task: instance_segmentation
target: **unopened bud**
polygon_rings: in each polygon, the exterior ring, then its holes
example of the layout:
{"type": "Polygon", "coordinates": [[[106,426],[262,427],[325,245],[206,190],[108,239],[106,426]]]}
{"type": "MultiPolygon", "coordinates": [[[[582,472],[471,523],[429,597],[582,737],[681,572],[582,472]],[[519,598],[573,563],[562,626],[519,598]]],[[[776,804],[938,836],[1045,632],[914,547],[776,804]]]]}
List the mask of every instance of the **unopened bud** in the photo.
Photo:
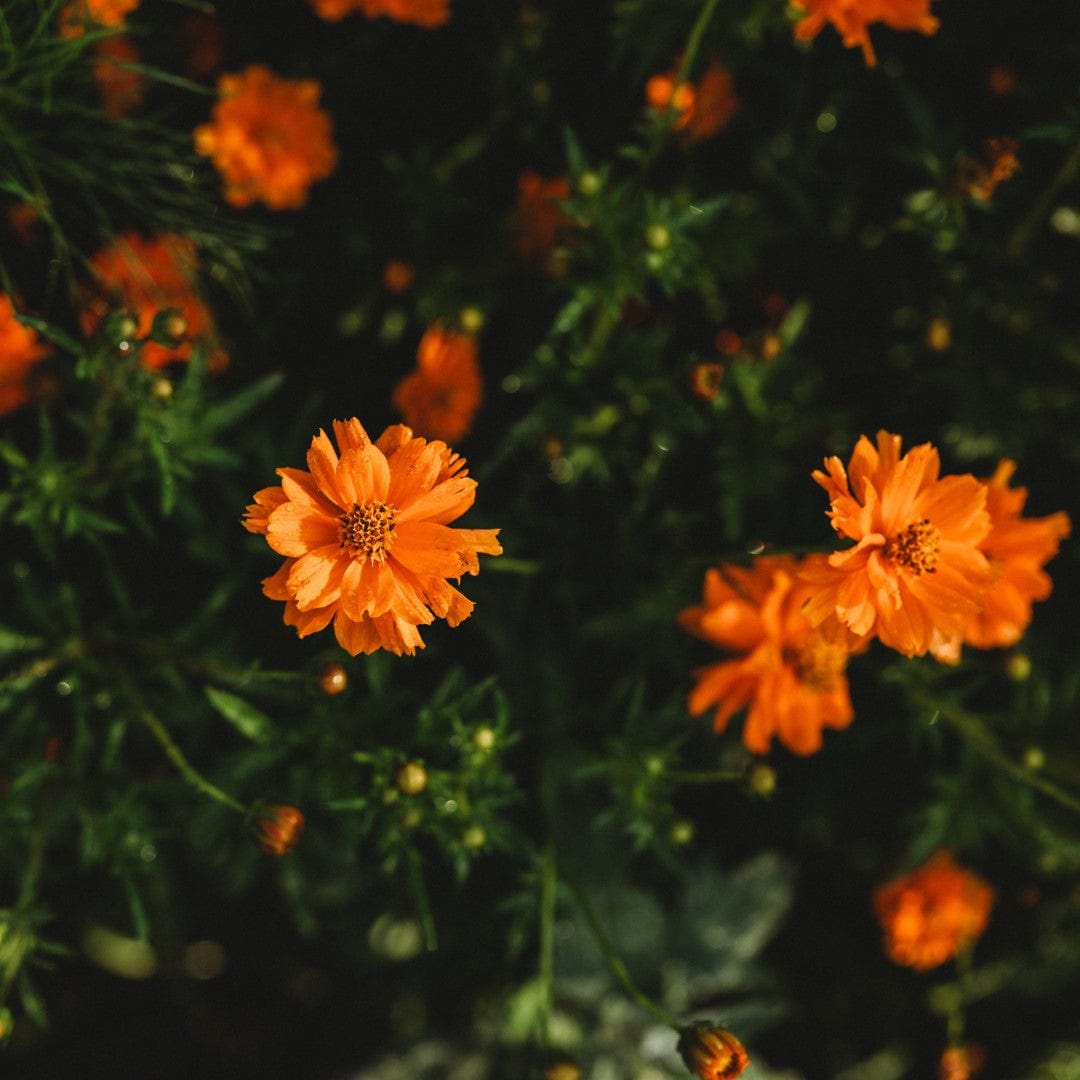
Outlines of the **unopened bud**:
{"type": "Polygon", "coordinates": [[[655,251],[661,251],[667,248],[670,244],[671,239],[670,232],[667,227],[661,224],[653,224],[646,229],[645,238],[647,245],[655,251]]]}
{"type": "Polygon", "coordinates": [[[702,1080],[734,1080],[742,1074],[750,1060],[743,1045],[732,1033],[721,1027],[705,1022],[699,1022],[690,1025],[682,1030],[677,1049],[691,1073],[702,1080]]]}
{"type": "Polygon", "coordinates": [[[287,805],[266,805],[260,811],[260,815],[255,827],[255,839],[265,853],[278,857],[283,856],[291,851],[298,843],[303,831],[305,823],[304,816],[297,808],[287,805]]]}
{"type": "Polygon", "coordinates": [[[484,313],[477,307],[470,305],[462,309],[459,314],[459,322],[462,330],[469,334],[474,334],[479,332],[483,327],[486,321],[484,313]]]}
{"type": "Polygon", "coordinates": [[[425,790],[428,780],[427,772],[423,766],[414,762],[409,762],[402,766],[396,776],[395,782],[399,791],[406,796],[416,796],[425,790]]]}
{"type": "Polygon", "coordinates": [[[747,784],[749,789],[753,794],[763,797],[767,797],[773,794],[777,785],[777,778],[775,770],[771,766],[759,761],[752,766],[747,777],[747,784]]]}
{"type": "Polygon", "coordinates": [[[340,663],[332,662],[322,667],[317,676],[319,686],[322,692],[330,697],[340,694],[347,688],[348,678],[346,670],[340,663]]]}

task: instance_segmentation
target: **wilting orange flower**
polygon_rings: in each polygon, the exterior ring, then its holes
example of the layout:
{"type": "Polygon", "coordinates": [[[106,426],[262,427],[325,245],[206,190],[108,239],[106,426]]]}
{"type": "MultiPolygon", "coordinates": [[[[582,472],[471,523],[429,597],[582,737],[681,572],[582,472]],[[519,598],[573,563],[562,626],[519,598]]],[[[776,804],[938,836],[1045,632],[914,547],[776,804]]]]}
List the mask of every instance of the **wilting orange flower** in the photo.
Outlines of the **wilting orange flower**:
{"type": "Polygon", "coordinates": [[[716,60],[712,60],[696,83],[688,81],[675,88],[676,70],[650,78],[646,85],[646,100],[655,111],[665,112],[673,106],[678,113],[674,126],[684,130],[691,141],[700,141],[713,136],[725,127],[737,111],[740,103],[734,92],[734,81],[730,72],[716,60]]]}
{"type": "Polygon", "coordinates": [[[847,47],[860,46],[867,66],[874,67],[877,61],[868,33],[868,24],[880,21],[895,30],[914,30],[926,35],[933,35],[939,27],[939,20],[929,13],[930,0],[792,0],[792,4],[808,13],[795,25],[794,34],[800,40],[812,40],[827,22],[832,23],[847,47]]]}
{"type": "Polygon", "coordinates": [[[285,602],[284,621],[304,637],[333,623],[338,642],[352,655],[386,649],[401,656],[424,646],[417,628],[444,617],[452,627],[468,617],[475,605],[445,580],[479,572],[478,553],[499,555],[498,529],[460,529],[447,527],[473,504],[477,482],[468,477],[464,460],[440,441],[427,442],[402,425],[390,426],[374,444],[357,419],[332,422],[340,455],[323,430],[313,439],[307,458],[310,473],[288,467],[277,470],[283,484],[258,491],[247,511],[244,527],[265,536],[272,550],[287,557],[280,570],[262,583],[265,596],[285,602]]]}
{"type": "Polygon", "coordinates": [[[434,28],[445,24],[450,20],[449,0],[309,0],[318,16],[328,21],[338,21],[357,10],[369,18],[384,16],[397,21],[429,28],[434,28]]]}
{"type": "Polygon", "coordinates": [[[1016,140],[1009,137],[987,139],[982,146],[980,156],[963,155],[957,164],[952,177],[953,189],[962,196],[986,201],[992,198],[999,184],[1013,176],[1020,168],[1017,152],[1019,145],[1016,140]]]}
{"type": "Polygon", "coordinates": [[[211,122],[197,126],[193,134],[197,153],[210,157],[225,181],[224,199],[233,206],[246,207],[259,200],[272,209],[294,209],[305,205],[310,185],[331,175],[337,164],[338,152],[331,135],[331,119],[318,105],[322,87],[317,80],[291,80],[277,77],[266,66],[255,64],[240,73],[223,74],[218,81],[219,99],[213,108],[211,122]]]}
{"type": "Polygon", "coordinates": [[[894,962],[920,970],[926,970],[940,965],[974,942],[985,930],[995,891],[981,878],[957,865],[948,851],[938,851],[926,864],[908,874],[878,887],[873,894],[874,909],[885,934],[885,951],[894,962]]]}
{"type": "Polygon", "coordinates": [[[695,674],[697,683],[688,698],[688,710],[695,715],[715,706],[714,728],[720,733],[735,713],[748,707],[742,740],[752,753],[768,753],[773,735],[795,753],[807,755],[821,748],[823,728],[845,728],[854,717],[845,674],[851,638],[842,627],[831,627],[828,636],[808,623],[802,609],[812,590],[799,578],[801,562],[785,555],[758,558],[748,570],[729,565],[706,571],[702,604],[684,609],[679,615],[680,625],[700,638],[739,656],[701,668],[695,674]]]}
{"type": "Polygon", "coordinates": [[[750,1059],[741,1041],[729,1031],[719,1026],[705,1022],[696,1022],[682,1029],[677,1046],[677,1050],[691,1073],[702,1080],[736,1080],[750,1063],[750,1059]]]}
{"type": "Polygon", "coordinates": [[[826,473],[816,469],[812,476],[829,494],[831,508],[827,513],[838,536],[855,541],[856,546],[806,560],[802,576],[815,587],[804,611],[815,627],[835,618],[858,637],[874,636],[906,656],[923,655],[934,645],[958,636],[983,605],[991,568],[979,547],[990,529],[985,486],[968,474],[939,477],[939,452],[927,442],[900,456],[901,438],[882,430],[877,434],[877,448],[863,435],[857,442],[847,472],[838,456],[825,459],[826,473]]]}
{"type": "Polygon", "coordinates": [[[468,433],[482,400],[483,384],[478,362],[476,342],[472,336],[447,330],[437,322],[426,330],[418,346],[416,369],[399,382],[391,399],[408,426],[415,429],[421,436],[455,442],[468,433]]]}
{"type": "Polygon", "coordinates": [[[514,223],[515,229],[515,248],[520,257],[530,262],[543,262],[551,252],[562,233],[574,223],[555,201],[568,198],[571,193],[569,182],[565,177],[544,178],[532,171],[525,171],[519,175],[514,223]]]}
{"type": "Polygon", "coordinates": [[[59,28],[61,36],[65,38],[80,37],[88,24],[100,27],[114,27],[122,25],[125,16],[139,6],[140,0],[75,0],[60,10],[59,17],[59,28]]]}
{"type": "Polygon", "coordinates": [[[255,828],[255,838],[262,850],[272,856],[281,857],[293,850],[300,840],[305,824],[303,813],[295,807],[287,805],[267,805],[262,807],[255,828]]]}
{"type": "Polygon", "coordinates": [[[35,331],[16,320],[14,307],[8,294],[0,292],[0,416],[12,411],[29,401],[27,382],[29,374],[35,365],[49,353],[49,347],[41,341],[35,331]]]}
{"type": "Polygon", "coordinates": [[[137,49],[130,39],[121,35],[114,35],[98,41],[95,45],[96,58],[93,64],[93,76],[101,96],[103,109],[110,116],[122,118],[141,103],[145,90],[145,78],[141,72],[122,65],[140,62],[140,57],[137,49]]]}
{"type": "MultiPolygon", "coordinates": [[[[147,368],[158,370],[172,362],[189,360],[194,342],[201,341],[214,345],[214,327],[212,317],[197,292],[198,259],[194,243],[173,233],[146,239],[131,231],[118,236],[89,261],[95,280],[87,291],[80,319],[82,330],[88,337],[96,332],[109,312],[118,308],[126,310],[136,319],[138,337],[149,335],[156,315],[165,309],[178,309],[185,325],[183,334],[174,346],[146,340],[140,352],[141,363],[147,368]]],[[[227,353],[214,346],[207,361],[211,369],[219,369],[228,364],[227,353]]]]}
{"type": "Polygon", "coordinates": [[[938,1080],[968,1080],[980,1070],[985,1062],[985,1054],[981,1047],[973,1044],[951,1046],[942,1052],[938,1065],[938,1080]]]}

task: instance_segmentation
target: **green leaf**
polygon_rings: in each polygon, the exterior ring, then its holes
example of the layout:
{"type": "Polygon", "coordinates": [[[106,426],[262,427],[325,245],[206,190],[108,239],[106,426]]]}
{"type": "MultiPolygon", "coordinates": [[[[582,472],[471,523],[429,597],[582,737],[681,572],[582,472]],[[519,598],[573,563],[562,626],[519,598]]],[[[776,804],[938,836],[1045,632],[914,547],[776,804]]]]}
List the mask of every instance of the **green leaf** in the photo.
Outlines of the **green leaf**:
{"type": "Polygon", "coordinates": [[[275,392],[284,380],[283,373],[271,373],[224,401],[207,409],[202,419],[202,427],[211,432],[225,429],[235,424],[275,392]]]}
{"type": "Polygon", "coordinates": [[[44,320],[17,312],[15,320],[33,329],[48,340],[60,346],[67,352],[74,356],[78,357],[83,355],[83,348],[76,340],[44,320]]]}
{"type": "Polygon", "coordinates": [[[204,689],[208,699],[217,712],[247,738],[256,743],[267,743],[274,735],[274,726],[269,717],[245,700],[237,696],[207,685],[204,689]]]}
{"type": "Polygon", "coordinates": [[[42,648],[44,641],[40,638],[26,635],[4,626],[0,625],[0,656],[4,656],[19,652],[31,651],[42,648]]]}

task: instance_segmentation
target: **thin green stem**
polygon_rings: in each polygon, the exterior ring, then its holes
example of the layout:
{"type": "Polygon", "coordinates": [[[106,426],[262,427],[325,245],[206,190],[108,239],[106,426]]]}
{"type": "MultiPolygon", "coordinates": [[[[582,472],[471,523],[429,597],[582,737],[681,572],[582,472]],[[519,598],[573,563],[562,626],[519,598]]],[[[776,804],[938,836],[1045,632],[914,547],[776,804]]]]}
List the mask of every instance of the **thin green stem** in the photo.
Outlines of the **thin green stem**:
{"type": "Polygon", "coordinates": [[[1015,228],[1009,240],[1008,247],[1009,253],[1014,257],[1019,256],[1030,241],[1035,231],[1050,211],[1061,190],[1073,181],[1080,173],[1080,139],[1078,139],[1057,173],[1026,215],[1015,228]]]}
{"type": "Polygon", "coordinates": [[[676,783],[693,784],[705,784],[721,782],[737,782],[743,780],[745,776],[744,770],[710,770],[706,771],[672,771],[667,774],[668,779],[676,783]]]}
{"type": "Polygon", "coordinates": [[[570,890],[596,942],[613,973],[629,996],[642,1008],[660,1022],[681,1033],[684,1027],[669,1013],[637,986],[625,964],[610,941],[585,893],[573,881],[567,881],[570,890]]]}
{"type": "Polygon", "coordinates": [[[424,946],[429,951],[434,951],[438,948],[435,924],[424,881],[420,857],[415,848],[409,846],[406,850],[406,859],[410,888],[420,923],[424,946]]]}
{"type": "Polygon", "coordinates": [[[550,1026],[554,996],[554,927],[556,902],[557,864],[554,844],[549,842],[542,853],[540,889],[538,975],[540,986],[540,1006],[541,1010],[540,1031],[541,1045],[546,1049],[550,1044],[550,1026]]]}
{"type": "Polygon", "coordinates": [[[703,35],[719,3],[719,0],[706,0],[688,38],[681,62],[675,80],[676,89],[685,82],[698,53],[703,35]]]}

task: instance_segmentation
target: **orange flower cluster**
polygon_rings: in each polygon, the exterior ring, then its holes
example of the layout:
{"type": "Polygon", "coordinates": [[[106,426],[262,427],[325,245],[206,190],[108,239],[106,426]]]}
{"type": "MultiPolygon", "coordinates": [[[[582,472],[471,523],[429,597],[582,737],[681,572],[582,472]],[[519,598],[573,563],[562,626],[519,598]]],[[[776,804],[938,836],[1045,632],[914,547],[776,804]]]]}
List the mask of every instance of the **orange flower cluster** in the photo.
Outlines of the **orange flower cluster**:
{"type": "Polygon", "coordinates": [[[354,12],[359,12],[371,19],[384,16],[396,21],[433,29],[445,24],[450,20],[449,0],[310,0],[312,7],[321,18],[328,21],[338,21],[354,12]]]}
{"type": "Polygon", "coordinates": [[[700,1080],[736,1080],[750,1063],[750,1059],[741,1041],[727,1029],[705,1022],[696,1022],[683,1029],[677,1045],[677,1050],[691,1073],[700,1080]]]}
{"type": "Polygon", "coordinates": [[[838,536],[854,541],[855,546],[809,559],[802,577],[815,588],[804,610],[811,624],[825,628],[837,621],[862,640],[875,637],[908,657],[932,652],[942,659],[955,658],[963,642],[982,647],[1013,643],[1031,619],[1031,601],[1050,595],[1050,581],[1041,570],[1071,526],[1063,512],[1043,519],[1018,520],[1027,491],[1006,489],[1015,465],[1005,460],[987,484],[970,475],[939,476],[939,452],[927,442],[901,455],[901,437],[880,430],[876,448],[864,435],[858,442],[846,471],[839,457],[826,458],[824,471],[814,471],[813,478],[828,492],[831,508],[827,513],[838,536]]]}
{"type": "Polygon", "coordinates": [[[258,491],[243,523],[250,532],[265,535],[270,548],[286,558],[279,571],[263,582],[264,595],[285,602],[284,621],[304,637],[333,623],[338,643],[352,655],[386,649],[402,656],[424,646],[417,628],[444,617],[452,627],[468,617],[475,605],[445,580],[479,572],[478,554],[499,555],[498,530],[449,528],[474,502],[476,482],[468,477],[464,460],[440,441],[427,442],[402,425],[391,426],[373,443],[356,418],[332,423],[340,454],[323,430],[313,440],[306,459],[310,472],[289,468],[278,469],[282,484],[258,491]]]}
{"type": "Polygon", "coordinates": [[[987,201],[992,197],[1000,183],[1012,177],[1020,168],[1017,152],[1019,148],[1017,141],[1009,137],[986,139],[979,157],[964,155],[958,163],[952,177],[953,188],[963,197],[987,201]]]}
{"type": "Polygon", "coordinates": [[[680,624],[698,637],[738,655],[733,659],[709,665],[695,672],[697,682],[688,699],[688,708],[695,716],[715,706],[714,727],[720,733],[739,710],[749,709],[743,730],[743,742],[752,753],[767,754],[773,736],[795,753],[807,755],[821,748],[823,728],[846,728],[854,717],[845,672],[851,649],[851,636],[839,625],[826,632],[813,627],[802,612],[813,591],[800,577],[803,562],[786,556],[760,557],[748,570],[728,565],[706,571],[702,604],[681,611],[680,624]]]}
{"type": "Polygon", "coordinates": [[[125,16],[138,7],[141,0],[76,0],[60,10],[59,17],[59,30],[62,37],[68,39],[82,36],[88,25],[99,27],[117,27],[123,24],[125,16]]]}
{"type": "Polygon", "coordinates": [[[331,119],[318,105],[322,87],[316,80],[291,80],[278,77],[265,66],[255,64],[240,73],[223,74],[218,81],[219,101],[214,105],[210,122],[196,127],[194,134],[195,150],[211,159],[225,181],[224,199],[233,206],[246,207],[259,200],[271,209],[294,209],[305,205],[310,185],[333,174],[339,156],[331,134],[331,119]]]}
{"type": "Polygon", "coordinates": [[[468,433],[482,400],[483,384],[478,362],[476,342],[472,336],[447,330],[437,322],[424,333],[418,347],[416,369],[403,378],[393,392],[392,401],[407,425],[425,437],[453,443],[468,433]]]}
{"type": "Polygon", "coordinates": [[[544,178],[532,171],[525,171],[519,177],[514,221],[515,231],[515,249],[521,258],[530,262],[544,262],[552,252],[560,236],[573,222],[555,201],[568,198],[571,193],[569,182],[565,177],[544,178]]]}
{"type": "Polygon", "coordinates": [[[711,137],[726,127],[739,108],[739,102],[734,91],[734,81],[730,72],[717,61],[713,59],[696,83],[688,81],[676,86],[677,69],[651,77],[646,84],[646,101],[655,112],[664,113],[673,108],[677,115],[674,123],[676,128],[684,131],[689,141],[700,141],[711,137]]]}
{"type": "Polygon", "coordinates": [[[100,40],[95,46],[97,57],[92,65],[93,76],[100,92],[103,108],[107,115],[114,117],[124,117],[141,103],[145,92],[145,78],[141,72],[125,65],[139,62],[140,56],[136,47],[128,37],[117,35],[100,40]]]}
{"type": "Polygon", "coordinates": [[[926,863],[912,872],[876,888],[873,898],[874,909],[884,932],[886,954],[896,963],[919,970],[927,970],[945,962],[973,943],[985,930],[994,897],[993,888],[975,874],[957,865],[948,851],[939,851],[926,863]]]}
{"type": "Polygon", "coordinates": [[[876,65],[876,56],[869,36],[868,25],[879,21],[895,30],[914,30],[928,36],[935,34],[940,21],[929,13],[930,0],[792,0],[794,6],[807,12],[794,27],[795,37],[801,40],[813,40],[827,21],[833,25],[847,47],[861,47],[865,62],[870,68],[876,65]]]}
{"type": "Polygon", "coordinates": [[[49,347],[39,339],[34,330],[17,321],[13,304],[10,297],[4,293],[0,293],[0,416],[20,407],[30,399],[27,384],[29,374],[35,365],[49,353],[49,347]]]}
{"type": "MultiPolygon", "coordinates": [[[[159,370],[171,362],[188,361],[195,341],[214,343],[213,319],[197,292],[198,259],[194,243],[173,233],[147,239],[130,230],[118,236],[90,259],[90,267],[96,280],[86,294],[80,317],[82,331],[87,337],[95,333],[111,310],[124,309],[136,319],[138,337],[147,337],[158,313],[167,309],[178,309],[184,326],[175,344],[169,345],[147,340],[139,353],[142,364],[152,370],[159,370]]],[[[228,364],[228,355],[221,349],[214,347],[208,359],[209,368],[219,370],[228,364]]]]}

